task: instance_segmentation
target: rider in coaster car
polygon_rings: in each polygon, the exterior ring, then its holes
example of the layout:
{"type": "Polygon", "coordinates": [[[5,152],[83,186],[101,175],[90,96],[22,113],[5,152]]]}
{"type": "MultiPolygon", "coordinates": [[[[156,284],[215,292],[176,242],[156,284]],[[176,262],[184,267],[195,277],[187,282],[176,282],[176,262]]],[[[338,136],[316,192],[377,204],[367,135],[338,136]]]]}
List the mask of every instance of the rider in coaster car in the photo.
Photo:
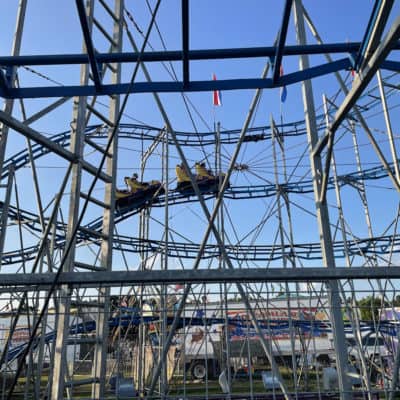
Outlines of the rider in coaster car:
{"type": "Polygon", "coordinates": [[[190,182],[190,179],[183,165],[182,164],[178,164],[175,169],[178,182],[178,184],[181,183],[190,182]]]}
{"type": "Polygon", "coordinates": [[[135,173],[134,173],[131,178],[127,177],[124,178],[124,180],[126,184],[129,188],[132,193],[134,193],[140,190],[143,190],[147,188],[149,184],[138,181],[138,175],[135,173]]]}
{"type": "Polygon", "coordinates": [[[215,178],[211,171],[206,169],[205,163],[204,162],[202,163],[196,162],[195,164],[196,176],[197,174],[196,178],[199,180],[208,179],[215,179],[215,178]]]}

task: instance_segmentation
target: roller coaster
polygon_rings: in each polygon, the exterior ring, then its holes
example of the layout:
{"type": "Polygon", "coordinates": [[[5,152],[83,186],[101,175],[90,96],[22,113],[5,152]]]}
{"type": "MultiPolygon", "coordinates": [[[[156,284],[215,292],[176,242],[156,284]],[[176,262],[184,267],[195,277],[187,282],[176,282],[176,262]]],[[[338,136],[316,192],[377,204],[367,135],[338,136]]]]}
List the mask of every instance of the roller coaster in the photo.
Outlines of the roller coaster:
{"type": "Polygon", "coordinates": [[[273,6],[215,2],[212,13],[202,2],[182,1],[180,10],[161,0],[132,4],[123,0],[78,0],[61,5],[48,1],[38,20],[27,0],[4,4],[3,36],[10,39],[11,56],[0,56],[0,96],[5,100],[0,116],[0,253],[2,280],[0,275],[0,395],[2,399],[120,398],[125,378],[140,399],[306,399],[396,398],[400,389],[399,313],[400,289],[398,261],[400,256],[400,178],[398,112],[400,28],[399,5],[392,1],[376,1],[364,7],[348,3],[344,14],[337,3],[307,5],[300,0],[289,0],[273,6]],[[319,365],[313,363],[310,342],[320,343],[328,341],[332,356],[319,365]],[[363,334],[387,339],[383,346],[376,343],[372,358],[363,351],[363,334]],[[9,32],[9,14],[17,16],[14,34],[9,32]],[[271,375],[275,383],[271,388],[260,372],[271,375]],[[55,26],[63,33],[55,50],[55,26]],[[218,48],[231,40],[238,48],[218,48]],[[218,370],[213,363],[213,351],[218,352],[218,370]],[[218,346],[213,349],[213,334],[218,334],[218,346]],[[193,374],[191,361],[203,374],[193,374]]]}
{"type": "MultiPolygon", "coordinates": [[[[139,310],[125,307],[120,309],[120,315],[109,319],[108,323],[109,329],[118,328],[136,328],[142,323],[149,325],[161,322],[159,316],[141,316],[139,310]]],[[[306,321],[294,320],[292,326],[301,331],[303,335],[308,334],[319,335],[333,332],[332,327],[328,321],[306,321]]],[[[203,326],[222,325],[227,322],[224,318],[190,317],[181,317],[178,322],[177,329],[181,329],[188,326],[203,326]]],[[[96,330],[96,322],[91,320],[77,324],[71,326],[69,333],[72,336],[71,343],[75,342],[78,343],[80,335],[86,335],[96,330]]],[[[273,335],[277,336],[285,332],[289,332],[289,325],[288,321],[282,320],[259,320],[260,326],[264,329],[270,329],[273,335]]],[[[399,325],[392,321],[382,321],[378,332],[390,339],[398,335],[399,325]]],[[[22,343],[6,350],[6,358],[3,363],[10,363],[18,359],[23,353],[27,346],[27,343],[22,343]]],[[[237,318],[231,318],[227,321],[230,326],[245,329],[249,323],[237,318]]],[[[56,337],[56,331],[50,331],[45,334],[44,341],[46,345],[54,341],[56,337]]],[[[361,332],[375,332],[373,324],[367,322],[362,324],[361,328],[361,332]]],[[[40,337],[36,337],[32,348],[36,349],[40,342],[40,337]]],[[[167,325],[171,325],[173,321],[173,316],[167,317],[167,325]]],[[[351,325],[346,325],[346,332],[352,333],[351,325]]],[[[0,370],[4,366],[0,365],[0,370]]]]}
{"type": "MultiPolygon", "coordinates": [[[[128,196],[117,200],[117,207],[115,215],[116,223],[120,222],[138,213],[146,207],[164,207],[168,197],[168,205],[176,205],[198,201],[192,188],[187,184],[188,178],[185,173],[183,179],[178,185],[176,189],[170,190],[167,197],[158,181],[153,181],[150,185],[140,184],[138,193],[127,192],[128,196]]],[[[284,256],[292,256],[307,260],[321,259],[319,243],[297,243],[290,245],[270,245],[265,246],[227,245],[227,251],[231,258],[240,261],[270,261],[280,259],[284,256]]],[[[246,199],[255,199],[276,196],[277,191],[295,194],[313,193],[313,183],[311,179],[304,179],[300,181],[281,184],[278,190],[275,184],[248,186],[234,186],[228,187],[224,194],[224,198],[237,200],[246,199]]],[[[365,256],[375,254],[383,255],[400,252],[399,242],[400,235],[368,238],[356,238],[347,242],[335,242],[334,247],[335,255],[342,259],[345,255],[345,248],[353,255],[365,256]]],[[[348,186],[358,190],[362,182],[387,178],[387,170],[382,166],[367,169],[329,178],[327,186],[328,190],[334,190],[336,179],[339,186],[348,186]]],[[[138,253],[144,250],[157,253],[164,245],[163,241],[149,240],[141,240],[117,235],[113,238],[115,248],[129,252],[138,253]]],[[[39,216],[30,212],[10,206],[8,210],[8,215],[10,219],[23,224],[40,233],[39,216]]],[[[78,243],[90,242],[95,244],[99,242],[100,234],[99,230],[102,225],[102,218],[100,217],[79,228],[78,243]]],[[[5,252],[2,256],[3,264],[9,265],[20,263],[24,260],[33,260],[37,251],[38,245],[21,250],[5,252]]],[[[196,244],[174,242],[169,244],[169,255],[174,257],[195,258],[199,248],[196,244]]],[[[206,174],[210,173],[199,170],[199,163],[197,169],[200,184],[199,189],[206,199],[211,199],[218,195],[218,180],[201,180],[201,173],[206,174]]],[[[30,162],[25,151],[17,154],[6,161],[7,165],[14,165],[16,170],[23,168],[30,162]]],[[[56,247],[63,248],[65,241],[66,225],[57,221],[57,230],[56,247]]],[[[204,254],[204,259],[216,257],[220,254],[216,245],[207,245],[204,254]]],[[[62,133],[51,138],[57,140],[61,137],[60,143],[68,144],[68,137],[67,133],[62,133]]],[[[43,147],[36,146],[35,153],[36,158],[44,157],[47,153],[43,147]]],[[[126,125],[125,130],[144,130],[147,126],[126,125]]],[[[5,167],[3,175],[7,176],[9,169],[5,167]]],[[[394,167],[392,162],[389,167],[394,174],[394,167]]],[[[263,130],[264,128],[254,128],[255,131],[263,130]]],[[[99,130],[101,126],[92,129],[99,130]]],[[[0,202],[0,208],[5,203],[0,202]]],[[[133,191],[138,189],[135,185],[133,191]]],[[[296,121],[295,125],[301,124],[296,121]]]]}

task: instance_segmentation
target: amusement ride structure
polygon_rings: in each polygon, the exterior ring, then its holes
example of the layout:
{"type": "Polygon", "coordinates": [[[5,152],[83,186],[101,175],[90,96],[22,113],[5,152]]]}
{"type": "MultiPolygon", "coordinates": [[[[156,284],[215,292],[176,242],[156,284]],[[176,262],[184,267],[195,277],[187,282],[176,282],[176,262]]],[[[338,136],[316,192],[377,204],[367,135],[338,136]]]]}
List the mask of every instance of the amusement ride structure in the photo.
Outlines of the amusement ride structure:
{"type": "MultiPolygon", "coordinates": [[[[355,19],[362,35],[355,42],[341,39],[324,43],[316,15],[324,15],[323,5],[293,0],[270,2],[271,14],[281,22],[272,33],[259,26],[262,45],[211,49],[207,42],[198,42],[199,5],[188,0],[173,1],[75,0],[67,7],[66,24],[74,21],[63,39],[66,49],[30,51],[29,34],[41,27],[32,1],[20,0],[9,8],[17,22],[10,36],[11,55],[0,54],[0,95],[4,104],[0,114],[0,399],[229,398],[251,399],[394,398],[399,395],[400,239],[400,170],[398,161],[400,8],[396,1],[375,0],[355,19]],[[204,79],[203,68],[210,76],[219,61],[225,66],[242,61],[248,75],[232,67],[226,78],[204,79]],[[211,125],[196,104],[213,93],[214,107],[211,125]],[[234,101],[243,95],[239,105],[220,105],[219,91],[234,101]],[[168,38],[174,45],[169,47],[162,28],[169,17],[168,38]],[[203,46],[194,50],[191,37],[203,46]]],[[[255,18],[263,1],[230,6],[255,18]]],[[[48,13],[56,12],[52,1],[47,1],[48,13]]]]}

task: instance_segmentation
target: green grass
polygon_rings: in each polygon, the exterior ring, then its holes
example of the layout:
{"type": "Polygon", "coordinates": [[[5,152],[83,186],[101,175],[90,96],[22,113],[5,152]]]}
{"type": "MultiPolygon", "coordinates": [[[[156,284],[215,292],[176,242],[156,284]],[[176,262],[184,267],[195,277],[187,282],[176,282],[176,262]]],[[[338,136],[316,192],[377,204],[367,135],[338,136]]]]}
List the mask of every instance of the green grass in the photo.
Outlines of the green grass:
{"type": "MultiPolygon", "coordinates": [[[[170,388],[169,395],[174,396],[184,395],[189,396],[197,396],[214,395],[223,394],[217,379],[209,380],[208,382],[187,380],[184,384],[182,376],[174,376],[170,382],[170,388]]],[[[254,375],[251,386],[249,377],[243,377],[233,380],[232,385],[232,393],[237,394],[249,394],[252,388],[252,393],[265,393],[266,391],[261,380],[260,371],[254,375]]],[[[300,392],[318,392],[317,371],[309,371],[308,375],[307,386],[305,383],[304,374],[300,380],[297,389],[300,392]]],[[[72,395],[73,399],[87,399],[91,398],[91,384],[74,387],[72,395]]],[[[293,375],[289,369],[281,368],[280,371],[289,391],[292,392],[296,389],[293,380],[293,375]]],[[[24,394],[26,379],[23,377],[19,379],[12,398],[18,400],[24,398],[24,394]]],[[[48,380],[48,376],[42,376],[41,381],[41,389],[45,390],[48,380]]],[[[91,375],[75,375],[74,380],[89,378],[91,375]]],[[[106,399],[116,399],[115,393],[110,392],[106,394],[106,399]]],[[[33,385],[30,385],[29,390],[32,394],[27,397],[34,400],[33,389],[33,385]]],[[[322,392],[322,373],[319,371],[319,385],[322,392]]],[[[400,400],[400,393],[394,398],[400,400]]],[[[381,399],[386,398],[382,394],[381,399]]]]}

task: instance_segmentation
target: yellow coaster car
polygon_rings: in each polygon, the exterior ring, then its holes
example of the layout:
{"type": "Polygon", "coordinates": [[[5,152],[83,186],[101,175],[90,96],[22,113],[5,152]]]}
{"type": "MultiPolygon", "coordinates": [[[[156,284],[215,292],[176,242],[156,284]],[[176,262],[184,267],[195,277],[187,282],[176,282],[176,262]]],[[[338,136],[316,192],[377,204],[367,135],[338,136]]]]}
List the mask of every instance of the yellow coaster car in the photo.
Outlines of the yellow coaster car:
{"type": "MultiPolygon", "coordinates": [[[[220,184],[223,180],[225,176],[225,173],[217,176],[213,175],[211,171],[207,170],[204,163],[195,163],[195,178],[201,192],[217,192],[220,184]]],[[[178,181],[176,190],[180,192],[193,192],[193,188],[191,184],[189,176],[183,165],[176,165],[176,171],[177,181],[178,181]]]]}
{"type": "Polygon", "coordinates": [[[116,194],[116,205],[119,207],[123,207],[131,205],[134,205],[139,202],[143,202],[144,200],[148,200],[159,195],[163,194],[165,191],[160,181],[154,180],[147,182],[142,182],[138,181],[137,173],[130,177],[125,177],[124,180],[129,190],[123,190],[117,189],[116,194]]]}

